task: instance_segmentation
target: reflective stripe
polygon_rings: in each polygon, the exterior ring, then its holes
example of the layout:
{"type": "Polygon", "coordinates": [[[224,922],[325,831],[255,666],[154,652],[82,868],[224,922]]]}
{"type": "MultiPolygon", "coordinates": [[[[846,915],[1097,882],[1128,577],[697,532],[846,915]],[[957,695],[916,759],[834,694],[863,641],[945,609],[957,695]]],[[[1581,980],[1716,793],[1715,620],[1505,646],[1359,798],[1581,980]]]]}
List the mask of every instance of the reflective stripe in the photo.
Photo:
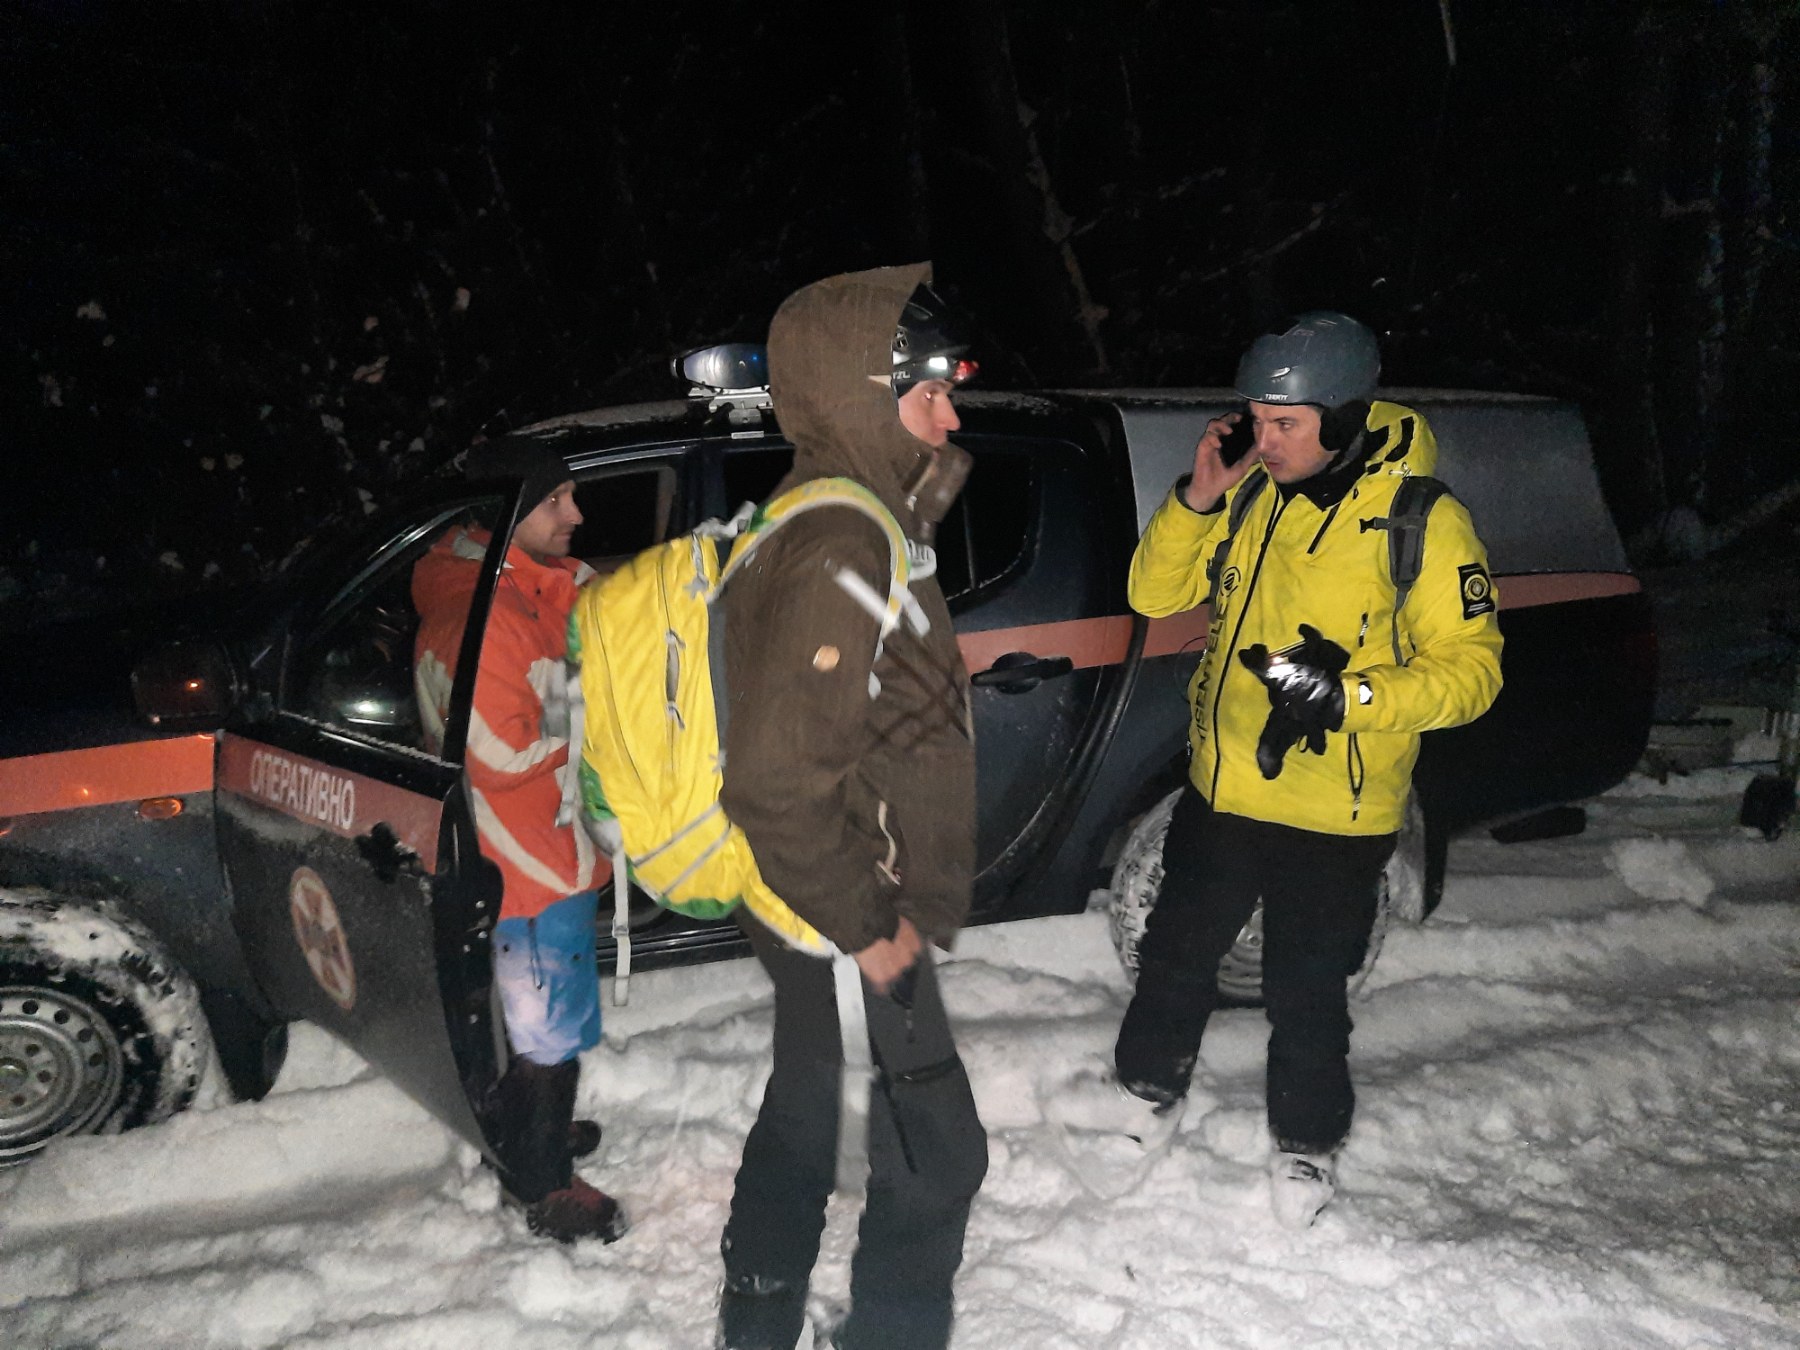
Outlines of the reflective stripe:
{"type": "Polygon", "coordinates": [[[498,773],[520,775],[568,745],[567,739],[560,737],[540,738],[521,750],[515,749],[489,727],[478,710],[472,710],[468,742],[469,755],[485,767],[498,773]]]}
{"type": "MultiPolygon", "coordinates": [[[[684,884],[725,847],[731,836],[731,826],[720,813],[720,832],[666,887],[665,893],[671,896],[676,895],[684,884]]],[[[689,832],[684,829],[683,834],[689,832]]]]}
{"type": "Polygon", "coordinates": [[[422,731],[428,748],[435,754],[441,754],[446,735],[446,717],[452,694],[453,678],[447,666],[434,652],[427,650],[420,655],[414,672],[415,692],[421,716],[422,731]]]}
{"type": "MultiPolygon", "coordinates": [[[[573,812],[567,819],[560,811],[555,824],[560,829],[572,829],[576,846],[577,881],[579,889],[588,889],[594,884],[597,856],[593,841],[587,830],[579,827],[573,820],[573,812]]],[[[577,793],[578,767],[570,761],[556,771],[562,781],[564,803],[572,803],[577,793]]]]}
{"type": "Polygon", "coordinates": [[[451,556],[461,560],[479,563],[485,559],[488,542],[486,538],[478,538],[466,527],[462,527],[458,531],[450,547],[451,556]]]}
{"type": "Polygon", "coordinates": [[[567,894],[586,888],[558,875],[550,866],[527,850],[507,829],[481,792],[471,785],[470,790],[478,831],[483,841],[491,846],[493,851],[526,877],[549,890],[567,894]]]}
{"type": "Polygon", "coordinates": [[[869,1170],[868,1137],[874,1066],[860,971],[853,956],[832,947],[831,956],[843,1059],[841,1069],[836,1184],[840,1192],[855,1195],[865,1190],[869,1170]]]}
{"type": "Polygon", "coordinates": [[[885,637],[897,627],[898,619],[894,611],[897,607],[885,601],[861,575],[847,566],[840,566],[832,574],[835,583],[878,624],[880,636],[885,637]]]}
{"type": "Polygon", "coordinates": [[[632,956],[629,905],[629,872],[626,855],[621,844],[612,854],[613,884],[613,911],[611,932],[615,942],[614,1005],[623,1007],[628,1003],[632,956]]]}

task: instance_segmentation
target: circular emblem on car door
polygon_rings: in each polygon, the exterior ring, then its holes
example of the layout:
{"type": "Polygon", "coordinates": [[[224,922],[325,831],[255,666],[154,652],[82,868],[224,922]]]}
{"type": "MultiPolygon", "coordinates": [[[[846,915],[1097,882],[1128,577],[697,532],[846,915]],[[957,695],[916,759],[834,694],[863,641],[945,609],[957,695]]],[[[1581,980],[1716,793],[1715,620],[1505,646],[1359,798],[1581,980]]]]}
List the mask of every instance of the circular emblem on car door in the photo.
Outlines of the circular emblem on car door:
{"type": "Polygon", "coordinates": [[[290,911],[295,938],[317,983],[346,1013],[354,1007],[357,992],[354,968],[337,910],[327,887],[315,871],[303,866],[294,871],[290,884],[290,911]]]}

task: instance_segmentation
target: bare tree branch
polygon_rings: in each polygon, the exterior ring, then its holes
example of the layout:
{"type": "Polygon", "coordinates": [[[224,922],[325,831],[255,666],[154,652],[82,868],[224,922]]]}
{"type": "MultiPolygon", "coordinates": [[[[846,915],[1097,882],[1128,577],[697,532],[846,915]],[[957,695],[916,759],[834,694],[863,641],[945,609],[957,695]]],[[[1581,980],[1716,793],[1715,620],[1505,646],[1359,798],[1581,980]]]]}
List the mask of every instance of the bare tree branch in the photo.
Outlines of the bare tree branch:
{"type": "Polygon", "coordinates": [[[1243,253],[1229,262],[1207,273],[1191,279],[1188,285],[1205,285],[1244,269],[1262,264],[1286,251],[1319,230],[1330,214],[1343,204],[1351,195],[1345,191],[1327,203],[1316,206],[1311,218],[1305,224],[1269,245],[1243,253]]]}

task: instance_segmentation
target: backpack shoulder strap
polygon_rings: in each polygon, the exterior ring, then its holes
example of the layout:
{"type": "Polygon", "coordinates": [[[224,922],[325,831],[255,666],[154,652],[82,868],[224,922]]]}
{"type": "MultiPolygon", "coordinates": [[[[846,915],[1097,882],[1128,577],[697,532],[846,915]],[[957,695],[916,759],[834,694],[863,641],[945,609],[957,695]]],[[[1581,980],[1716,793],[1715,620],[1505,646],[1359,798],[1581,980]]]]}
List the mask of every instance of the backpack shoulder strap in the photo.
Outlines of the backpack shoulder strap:
{"type": "MultiPolygon", "coordinates": [[[[908,538],[894,515],[874,492],[850,478],[832,477],[802,482],[756,509],[741,534],[710,598],[715,600],[729,580],[763,541],[783,524],[805,511],[829,505],[854,509],[881,528],[888,542],[889,566],[887,594],[882,596],[854,569],[841,565],[833,575],[835,583],[879,624],[875,657],[879,659],[885,639],[904,622],[921,637],[929,630],[929,619],[908,587],[913,575],[913,556],[908,538]]],[[[878,692],[878,684],[871,675],[871,698],[878,692]]]]}
{"type": "MultiPolygon", "coordinates": [[[[890,560],[890,591],[903,590],[910,578],[908,543],[902,527],[879,497],[861,484],[847,478],[835,477],[804,481],[753,510],[742,528],[719,583],[720,589],[766,538],[799,514],[818,507],[835,505],[854,509],[879,526],[888,540],[890,560]]],[[[895,601],[896,616],[902,602],[895,601]]]]}
{"type": "Polygon", "coordinates": [[[1422,570],[1426,528],[1430,512],[1439,498],[1451,494],[1448,485],[1441,480],[1425,475],[1412,475],[1403,479],[1396,492],[1386,517],[1369,522],[1368,528],[1386,529],[1388,537],[1388,565],[1390,581],[1394,589],[1392,645],[1396,665],[1404,665],[1398,634],[1399,616],[1422,570]]]}
{"type": "Polygon", "coordinates": [[[1205,566],[1209,586],[1208,603],[1216,597],[1218,581],[1232,542],[1246,517],[1268,481],[1267,471],[1254,473],[1245,480],[1233,498],[1229,510],[1226,536],[1215,548],[1213,556],[1205,566]]]}

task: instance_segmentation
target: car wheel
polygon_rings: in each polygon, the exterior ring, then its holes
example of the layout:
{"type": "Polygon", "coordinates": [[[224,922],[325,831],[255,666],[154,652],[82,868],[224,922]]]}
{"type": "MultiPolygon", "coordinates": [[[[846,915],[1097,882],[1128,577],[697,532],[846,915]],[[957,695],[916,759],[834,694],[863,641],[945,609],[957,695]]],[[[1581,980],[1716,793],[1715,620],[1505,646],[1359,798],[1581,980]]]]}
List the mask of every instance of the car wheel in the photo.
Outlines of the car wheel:
{"type": "MultiPolygon", "coordinates": [[[[1134,825],[1116,863],[1107,904],[1109,928],[1118,957],[1128,976],[1135,978],[1139,943],[1163,882],[1162,849],[1180,788],[1162,799],[1134,825]]],[[[1426,823],[1416,799],[1409,799],[1402,830],[1380,886],[1376,919],[1362,966],[1351,980],[1351,993],[1358,991],[1378,958],[1390,921],[1420,922],[1433,909],[1442,885],[1441,848],[1434,868],[1426,823]]],[[[1220,965],[1217,981],[1221,997],[1231,1005],[1256,1006],[1262,1003],[1263,912],[1260,900],[1220,965]]]]}
{"type": "Polygon", "coordinates": [[[95,905],[64,903],[44,895],[19,901],[11,895],[0,902],[0,1167],[23,1162],[58,1138],[77,1134],[112,1133],[165,1118],[189,1104],[198,1087],[207,1042],[198,997],[190,980],[170,961],[147,931],[122,916],[95,905]]]}

